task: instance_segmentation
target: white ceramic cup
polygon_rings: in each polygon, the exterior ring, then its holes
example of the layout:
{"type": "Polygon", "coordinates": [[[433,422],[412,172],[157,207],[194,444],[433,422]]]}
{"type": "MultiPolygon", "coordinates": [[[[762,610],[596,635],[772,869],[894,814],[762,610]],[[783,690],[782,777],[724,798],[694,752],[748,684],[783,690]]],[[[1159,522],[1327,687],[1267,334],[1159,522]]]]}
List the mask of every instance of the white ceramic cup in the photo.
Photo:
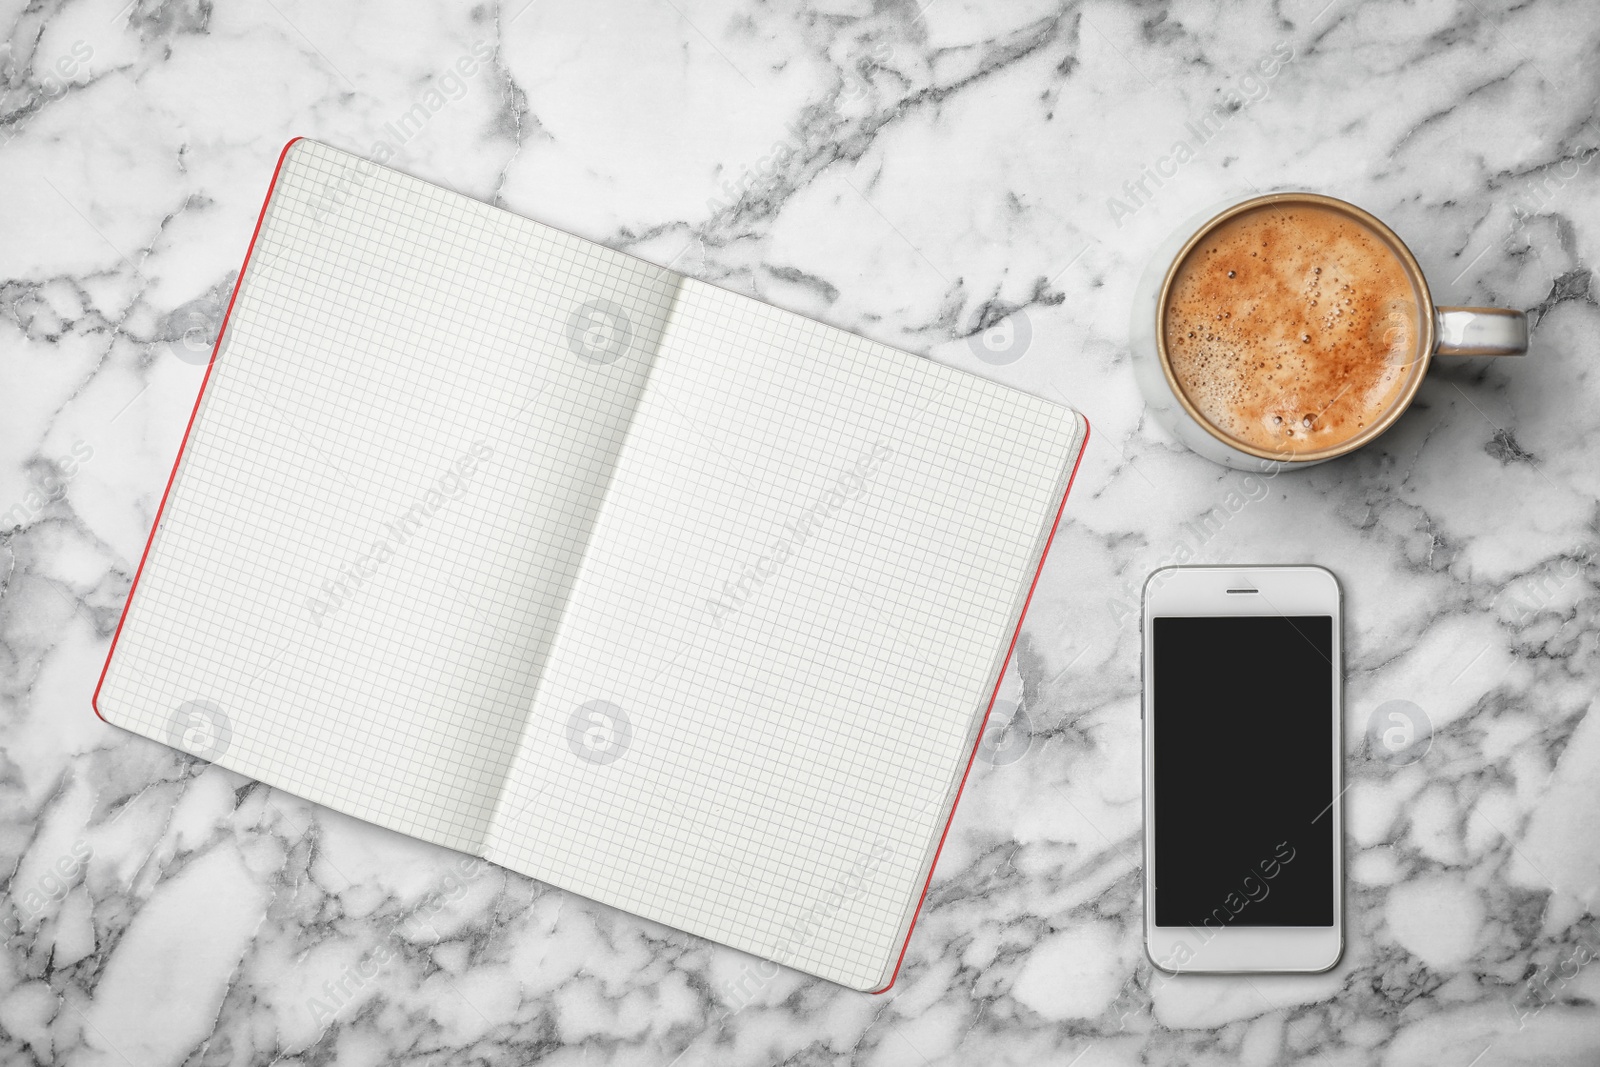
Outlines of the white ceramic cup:
{"type": "Polygon", "coordinates": [[[1409,249],[1386,225],[1366,211],[1336,198],[1305,192],[1282,192],[1236,200],[1194,218],[1164,243],[1153,258],[1136,291],[1129,337],[1135,374],[1151,414],[1182,443],[1204,457],[1227,466],[1251,471],[1289,469],[1314,465],[1354,451],[1387,431],[1413,401],[1434,355],[1461,356],[1523,355],[1528,347],[1527,321],[1523,312],[1496,308],[1441,307],[1434,304],[1423,273],[1409,249]],[[1416,352],[1408,364],[1408,377],[1390,407],[1360,433],[1322,450],[1293,453],[1263,449],[1233,437],[1207,421],[1185,394],[1174,375],[1165,341],[1165,313],[1174,277],[1190,251],[1219,225],[1244,213],[1265,206],[1305,204],[1346,214],[1384,241],[1407,273],[1417,299],[1419,326],[1416,352]]]}

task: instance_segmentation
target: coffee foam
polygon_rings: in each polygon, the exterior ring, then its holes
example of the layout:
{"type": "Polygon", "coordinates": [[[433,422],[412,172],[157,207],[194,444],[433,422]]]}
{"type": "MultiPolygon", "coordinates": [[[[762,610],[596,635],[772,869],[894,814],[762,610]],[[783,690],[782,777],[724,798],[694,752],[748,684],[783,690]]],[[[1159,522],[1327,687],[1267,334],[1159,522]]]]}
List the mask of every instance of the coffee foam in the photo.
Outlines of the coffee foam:
{"type": "Polygon", "coordinates": [[[1383,239],[1349,215],[1309,203],[1260,207],[1225,221],[1192,248],[1172,279],[1165,317],[1165,340],[1175,378],[1194,407],[1223,434],[1262,449],[1298,455],[1335,446],[1363,432],[1388,411],[1408,381],[1420,352],[1418,299],[1404,265],[1383,239]]]}

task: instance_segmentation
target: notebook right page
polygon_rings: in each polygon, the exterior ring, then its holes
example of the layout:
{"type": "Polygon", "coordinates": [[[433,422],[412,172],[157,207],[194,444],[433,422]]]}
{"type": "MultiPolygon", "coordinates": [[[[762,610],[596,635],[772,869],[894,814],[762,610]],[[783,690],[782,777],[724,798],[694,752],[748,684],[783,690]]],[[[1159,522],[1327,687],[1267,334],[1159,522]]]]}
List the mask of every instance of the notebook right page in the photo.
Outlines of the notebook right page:
{"type": "Polygon", "coordinates": [[[1083,421],[1071,410],[696,281],[685,280],[668,320],[656,363],[569,600],[491,829],[488,858],[590,897],[862,990],[881,987],[889,978],[1082,441],[1083,421]]]}

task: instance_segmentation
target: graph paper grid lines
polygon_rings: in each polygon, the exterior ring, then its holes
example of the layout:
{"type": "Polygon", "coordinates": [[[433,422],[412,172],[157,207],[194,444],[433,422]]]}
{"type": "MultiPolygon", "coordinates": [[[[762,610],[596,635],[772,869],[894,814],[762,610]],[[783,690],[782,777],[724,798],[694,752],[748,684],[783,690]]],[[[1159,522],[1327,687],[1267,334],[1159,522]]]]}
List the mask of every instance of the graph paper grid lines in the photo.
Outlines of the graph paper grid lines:
{"type": "Polygon", "coordinates": [[[363,819],[474,854],[595,899],[861,990],[880,987],[891,974],[1086,429],[1070,410],[645,263],[311,141],[289,149],[165,512],[109,664],[98,707],[108,720],[179,747],[191,722],[221,718],[201,740],[214,762],[363,819]]]}
{"type": "Polygon", "coordinates": [[[490,859],[646,916],[863,990],[887,982],[1061,498],[1083,434],[1076,413],[712,286],[686,279],[667,322],[658,357],[545,670],[491,833],[490,859]],[[568,744],[572,715],[598,700],[627,720],[627,751],[597,763],[568,744]]]}
{"type": "Polygon", "coordinates": [[[301,140],[288,151],[168,503],[100,694],[106,719],[165,741],[180,710],[197,702],[224,715],[232,738],[215,762],[383,826],[463,850],[478,852],[526,707],[677,285],[676,275],[325,146],[301,140]],[[632,324],[621,352],[585,307],[627,301],[632,324]]]}

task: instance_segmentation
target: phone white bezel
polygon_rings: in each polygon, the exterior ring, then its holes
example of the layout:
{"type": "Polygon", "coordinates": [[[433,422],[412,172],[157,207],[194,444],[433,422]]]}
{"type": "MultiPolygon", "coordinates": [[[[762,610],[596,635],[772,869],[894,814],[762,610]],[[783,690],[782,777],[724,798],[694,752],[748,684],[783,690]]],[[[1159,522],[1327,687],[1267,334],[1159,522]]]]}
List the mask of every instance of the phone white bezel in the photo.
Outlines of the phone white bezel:
{"type": "Polygon", "coordinates": [[[1343,787],[1342,702],[1342,596],[1336,577],[1321,566],[1171,566],[1152,573],[1144,586],[1142,610],[1142,685],[1141,702],[1143,753],[1145,948],[1154,966],[1169,973],[1317,973],[1333,969],[1342,954],[1344,942],[1342,797],[1343,787]],[[1332,733],[1334,799],[1328,814],[1333,818],[1334,924],[1330,927],[1223,927],[1219,929],[1156,926],[1154,908],[1155,863],[1154,848],[1153,719],[1147,708],[1153,692],[1153,618],[1164,616],[1246,616],[1329,615],[1333,620],[1333,697],[1329,728],[1332,733]],[[1227,592],[1232,590],[1255,589],[1255,594],[1227,592]]]}

